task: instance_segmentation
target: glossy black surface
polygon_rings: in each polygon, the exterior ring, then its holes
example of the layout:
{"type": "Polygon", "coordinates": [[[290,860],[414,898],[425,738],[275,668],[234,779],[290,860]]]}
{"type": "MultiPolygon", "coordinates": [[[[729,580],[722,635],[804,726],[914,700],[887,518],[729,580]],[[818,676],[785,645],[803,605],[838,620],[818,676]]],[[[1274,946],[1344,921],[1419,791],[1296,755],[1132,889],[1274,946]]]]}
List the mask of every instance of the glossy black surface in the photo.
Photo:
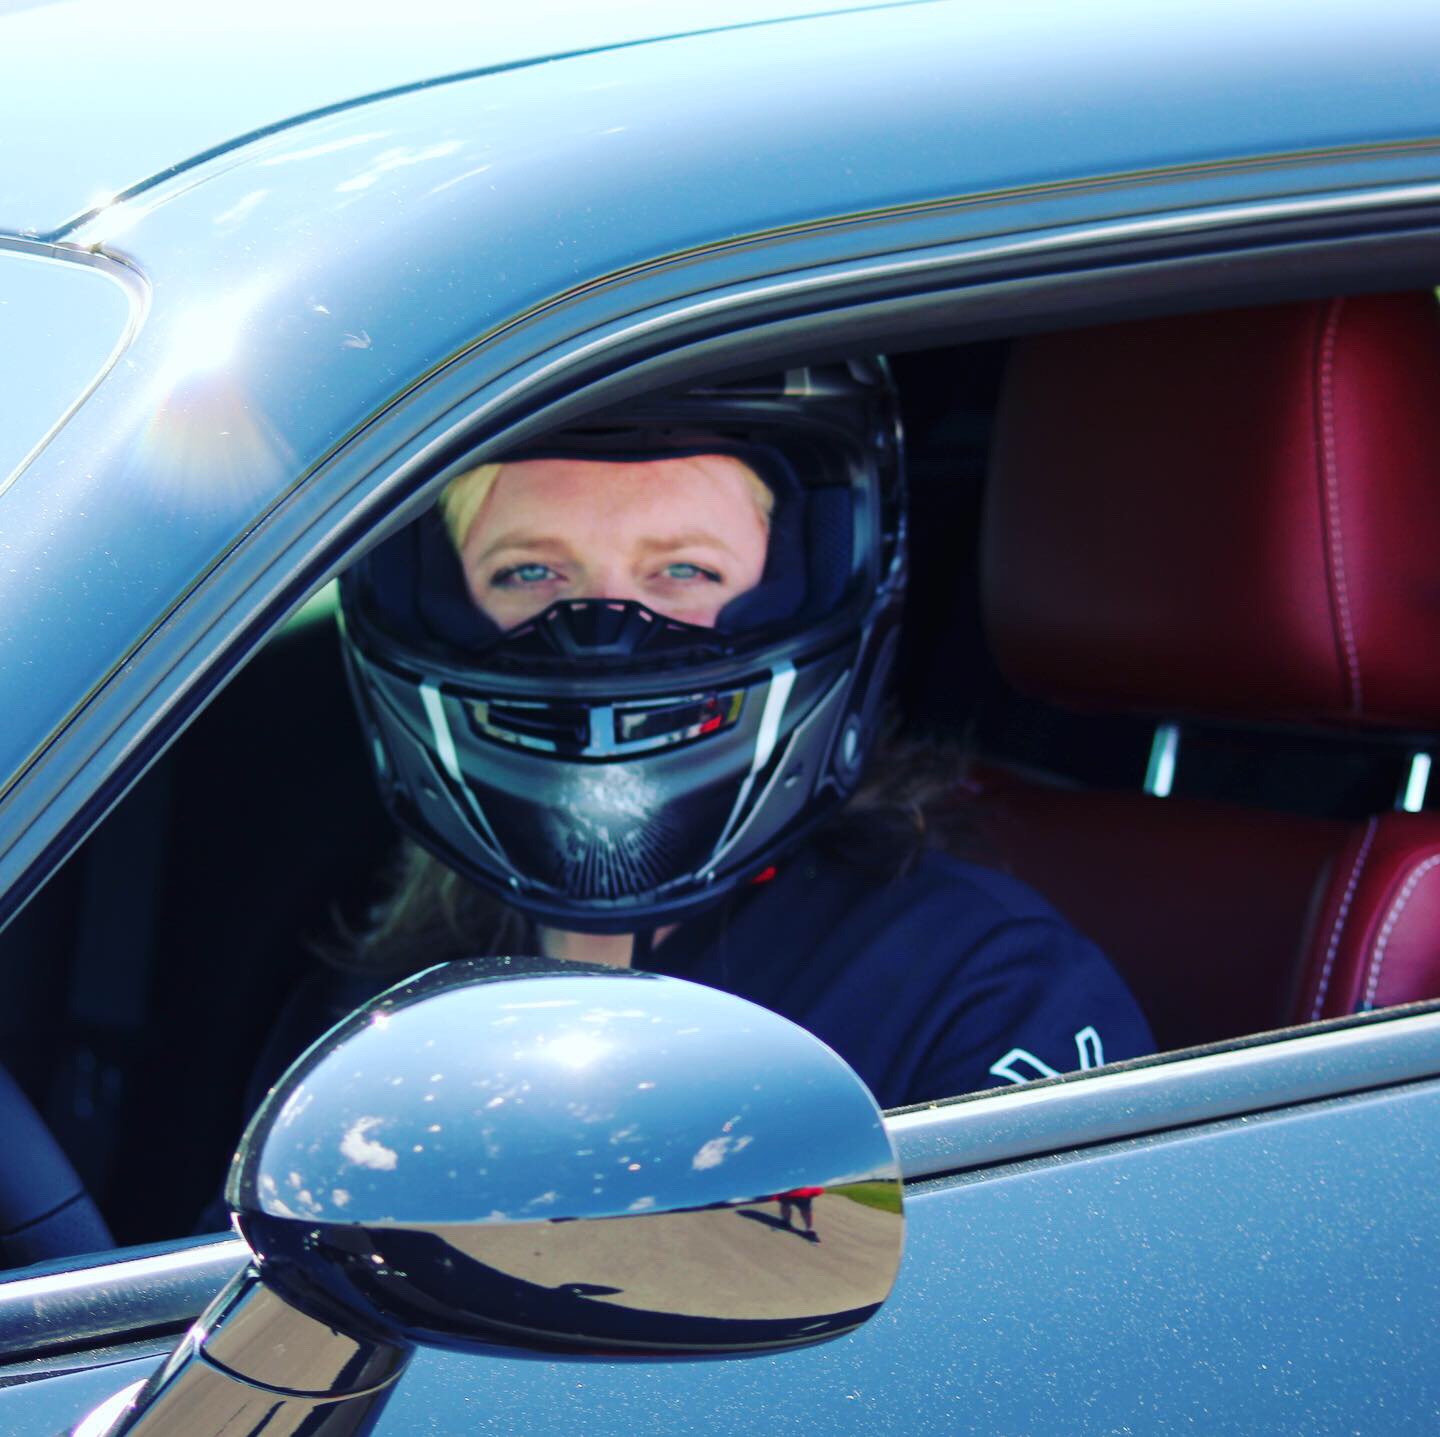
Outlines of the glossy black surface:
{"type": "Polygon", "coordinates": [[[1434,1343],[1440,1336],[1440,1189],[1416,1190],[1411,1179],[1437,1161],[1440,1088],[1427,1084],[1000,1167],[908,1196],[909,1252],[896,1292],[870,1323],[832,1344],[729,1364],[540,1364],[498,1360],[479,1374],[474,1361],[442,1353],[419,1353],[376,1437],[417,1437],[443,1401],[435,1432],[464,1421],[476,1434],[561,1431],[691,1433],[699,1426],[735,1437],[768,1437],[785,1430],[908,1437],[1014,1434],[1306,1433],[1308,1437],[1421,1437],[1435,1426],[1434,1343]]]}
{"type": "MultiPolygon", "coordinates": [[[[1252,1115],[1267,1108],[1422,1080],[1440,1067],[1440,1014],[1422,1010],[1408,1015],[1373,1014],[1356,1017],[1351,1024],[1187,1058],[1136,1063],[1108,1072],[893,1113],[885,1120],[908,1182],[967,1168],[1150,1135],[1186,1125],[1252,1115]]],[[[135,1339],[152,1330],[176,1328],[192,1321],[249,1256],[243,1242],[220,1235],[49,1263],[17,1273],[0,1284],[0,1381],[19,1362],[50,1350],[135,1339]]]]}
{"type": "Polygon", "coordinates": [[[780,1345],[832,1335],[864,1321],[886,1297],[898,1266],[902,1234],[897,1163],[874,1101],[836,1055],[788,1021],[718,990],[633,971],[580,970],[547,960],[485,960],[441,966],[391,990],[333,1031],[276,1086],[253,1121],[226,1191],[268,1282],[308,1308],[409,1340],[699,1350],[780,1345]]]}

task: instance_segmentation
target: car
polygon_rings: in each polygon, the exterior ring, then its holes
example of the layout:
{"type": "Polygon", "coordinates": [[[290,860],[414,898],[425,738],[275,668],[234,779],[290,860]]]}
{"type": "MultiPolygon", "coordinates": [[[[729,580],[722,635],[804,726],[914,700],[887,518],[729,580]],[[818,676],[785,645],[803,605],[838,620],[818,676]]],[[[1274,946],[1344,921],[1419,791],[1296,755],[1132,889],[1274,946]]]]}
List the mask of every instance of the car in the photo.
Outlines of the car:
{"type": "MultiPolygon", "coordinates": [[[[871,1316],[724,1352],[643,1335],[621,1353],[567,1322],[604,1292],[575,1293],[545,1337],[427,1333],[368,1420],[376,1433],[652,1430],[1045,1433],[1432,1431],[1436,1421],[1440,983],[1434,890],[1440,835],[1427,784],[1440,708],[1430,675],[1439,453],[1440,15],[1413,0],[992,6],[799,0],[587,7],[553,1],[501,19],[438,3],[205,11],[74,3],[0,6],[0,334],[0,969],[7,985],[1,1218],[10,1269],[0,1283],[0,1428],[106,1432],[252,1252],[204,1211],[259,1094],[246,1087],[295,972],[362,917],[393,834],[374,794],[336,653],[334,577],[426,507],[457,466],[654,391],[888,354],[907,421],[914,565],[897,692],[911,724],[967,737],[953,813],[986,861],[1015,870],[1110,953],[1152,1022],[1156,1054],[1108,1064],[1099,1032],[1078,1027],[1071,1071],[1020,1047],[994,1055],[995,1086],[885,1113],[904,1188],[905,1247],[893,1288],[844,1309],[871,1316]]],[[[889,1217],[886,1158],[748,1190],[757,1235],[799,1239],[789,1202],[846,1174],[889,1217]]],[[[295,1234],[256,1227],[263,1154],[291,1075],[249,1136],[230,1194],[270,1270],[295,1234]]],[[[814,1109],[865,1131],[873,1109],[848,1077],[814,1109]]],[[[311,1371],[260,1388],[323,1392],[311,1371]]],[[[525,1181],[554,1170],[537,1138],[525,1181]]],[[[226,1414],[207,1398],[177,1431],[226,1414]]],[[[511,994],[537,977],[461,989],[511,994]]]]}

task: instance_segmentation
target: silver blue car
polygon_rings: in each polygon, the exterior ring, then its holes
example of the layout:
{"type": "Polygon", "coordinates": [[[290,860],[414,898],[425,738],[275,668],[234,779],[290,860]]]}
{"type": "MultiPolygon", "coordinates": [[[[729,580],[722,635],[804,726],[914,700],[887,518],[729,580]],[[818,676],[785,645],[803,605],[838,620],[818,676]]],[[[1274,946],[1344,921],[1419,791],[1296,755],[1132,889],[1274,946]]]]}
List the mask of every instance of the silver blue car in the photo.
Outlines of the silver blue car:
{"type": "Polygon", "coordinates": [[[1426,2],[728,0],[591,6],[551,0],[496,14],[457,4],[192,7],[0,0],[0,1063],[0,1432],[86,1434],[657,1432],[922,1434],[1433,1433],[1440,1407],[1440,796],[1430,796],[1440,699],[1440,14],[1426,2]],[[393,840],[340,671],[334,579],[432,504],[456,467],[661,390],[886,354],[906,419],[912,572],[896,693],[913,725],[963,741],[953,800],[984,862],[1022,877],[1109,955],[1150,1021],[1156,1053],[1115,1063],[1089,1027],[1062,1061],[1016,1045],[991,1065],[992,1086],[884,1113],[842,1060],[773,1013],[677,980],[479,962],[432,968],[346,1017],[268,1092],[253,1077],[294,975],[352,923],[393,840]],[[671,1174],[624,1211],[586,1183],[572,1087],[577,1066],[614,1091],[616,1131],[658,1090],[627,1161],[671,1174]],[[562,1059],[534,1072],[531,1106],[471,1134],[434,1073],[495,1087],[515,1075],[475,1034],[524,1032],[562,1059]],[[742,1101],[765,1139],[741,1153],[715,1115],[742,1101]],[[425,1148],[440,1109],[475,1171],[425,1148]]]}

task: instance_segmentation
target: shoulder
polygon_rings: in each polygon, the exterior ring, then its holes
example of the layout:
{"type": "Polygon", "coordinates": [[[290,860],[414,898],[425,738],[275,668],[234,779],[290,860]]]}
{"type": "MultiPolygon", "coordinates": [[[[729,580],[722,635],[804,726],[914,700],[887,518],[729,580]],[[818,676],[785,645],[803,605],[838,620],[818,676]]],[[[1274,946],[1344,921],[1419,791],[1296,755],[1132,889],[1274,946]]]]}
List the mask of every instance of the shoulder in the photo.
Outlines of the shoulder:
{"type": "Polygon", "coordinates": [[[826,916],[820,949],[826,974],[823,990],[814,994],[811,1018],[821,1022],[842,1052],[865,1055],[859,1066],[882,1102],[889,1104],[926,1100],[1139,1055],[1152,1049],[1147,1025],[1123,981],[1098,947],[1076,931],[1039,893],[1011,875],[933,851],[898,878],[882,879],[818,857],[806,869],[826,916]]]}
{"type": "Polygon", "coordinates": [[[1015,877],[940,854],[930,855],[915,877],[927,894],[949,895],[939,901],[970,913],[968,947],[954,974],[960,980],[950,992],[963,1000],[945,1005],[946,1017],[925,1057],[926,1072],[913,1080],[918,1088],[931,1094],[1022,1082],[1144,1054],[1154,1050],[1147,1022],[1122,978],[1097,946],[1074,929],[1040,894],[1015,877]]]}
{"type": "Polygon", "coordinates": [[[798,872],[788,887],[819,915],[838,925],[876,932],[905,928],[950,952],[1007,936],[1048,940],[1048,945],[1083,942],[1066,921],[1038,892],[1013,875],[931,849],[900,875],[882,876],[821,853],[805,854],[797,861],[798,872]]]}
{"type": "Polygon", "coordinates": [[[1068,928],[1067,922],[1037,891],[1015,876],[935,850],[929,850],[909,870],[893,882],[906,890],[911,900],[922,898],[970,910],[980,921],[996,924],[1035,922],[1053,924],[1068,928]]]}
{"type": "Polygon", "coordinates": [[[1012,876],[938,852],[927,852],[900,876],[888,877],[812,848],[800,850],[719,921],[697,925],[660,947],[656,966],[661,970],[728,989],[783,1014],[819,1035],[851,1063],[885,1106],[937,1098],[1149,1051],[1148,1030],[1126,987],[1103,955],[1034,890],[1012,876]]]}
{"type": "Polygon", "coordinates": [[[741,964],[762,968],[772,983],[793,970],[797,982],[824,988],[816,1003],[856,1003],[864,992],[885,991],[890,1011],[917,1005],[929,1012],[1049,1008],[1067,1000],[1133,1006],[1123,982],[1099,949],[1076,930],[1037,892],[1013,876],[936,851],[926,853],[903,874],[887,878],[817,852],[802,853],[746,911],[732,933],[741,964]]]}

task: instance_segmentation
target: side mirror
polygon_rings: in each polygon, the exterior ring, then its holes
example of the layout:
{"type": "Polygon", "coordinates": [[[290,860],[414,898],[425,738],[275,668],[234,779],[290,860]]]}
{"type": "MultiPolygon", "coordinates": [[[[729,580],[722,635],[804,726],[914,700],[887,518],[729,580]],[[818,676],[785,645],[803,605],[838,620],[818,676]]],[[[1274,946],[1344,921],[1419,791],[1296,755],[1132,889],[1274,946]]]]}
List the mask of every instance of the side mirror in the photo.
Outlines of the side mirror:
{"type": "Polygon", "coordinates": [[[283,1397],[296,1431],[357,1433],[366,1429],[417,1342],[463,1349],[499,1345],[556,1351],[703,1354],[802,1345],[854,1329],[884,1302],[898,1269],[903,1233],[898,1163],[874,1099],[838,1056],[791,1022],[729,994],[655,975],[525,960],[525,972],[485,960],[439,966],[390,990],[333,1029],[284,1076],[253,1119],[232,1167],[227,1194],[255,1261],[209,1308],[165,1365],[105,1431],[119,1433],[259,1432],[283,1397]]]}

